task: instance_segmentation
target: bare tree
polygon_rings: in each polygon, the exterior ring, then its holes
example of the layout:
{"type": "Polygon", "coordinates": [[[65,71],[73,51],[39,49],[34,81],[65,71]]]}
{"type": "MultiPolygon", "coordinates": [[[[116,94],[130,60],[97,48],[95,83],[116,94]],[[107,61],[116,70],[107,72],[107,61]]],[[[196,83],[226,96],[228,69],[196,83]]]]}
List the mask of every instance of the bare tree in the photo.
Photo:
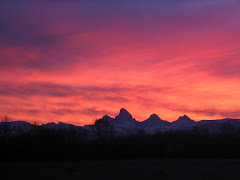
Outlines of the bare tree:
{"type": "Polygon", "coordinates": [[[96,128],[94,128],[96,135],[100,138],[112,137],[114,134],[114,128],[110,121],[106,119],[102,118],[104,119],[99,119],[95,121],[94,126],[96,128]]]}
{"type": "Polygon", "coordinates": [[[5,116],[2,117],[0,123],[1,121],[0,126],[0,137],[3,144],[6,144],[10,135],[11,135],[13,130],[14,130],[14,127],[11,127],[11,123],[13,120],[9,117],[5,115],[5,116]]]}

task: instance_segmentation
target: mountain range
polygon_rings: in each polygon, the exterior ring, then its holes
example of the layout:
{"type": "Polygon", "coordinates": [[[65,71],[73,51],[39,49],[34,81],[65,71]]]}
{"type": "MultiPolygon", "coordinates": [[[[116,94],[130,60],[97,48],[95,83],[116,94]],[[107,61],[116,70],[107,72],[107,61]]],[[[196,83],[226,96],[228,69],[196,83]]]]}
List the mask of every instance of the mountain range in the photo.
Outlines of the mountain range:
{"type": "MultiPolygon", "coordinates": [[[[114,128],[115,132],[115,135],[119,136],[130,135],[136,135],[140,130],[147,134],[153,135],[158,132],[179,131],[183,131],[201,133],[219,133],[224,132],[228,133],[235,132],[240,130],[240,119],[231,119],[231,118],[216,120],[207,120],[195,121],[189,118],[187,115],[181,116],[175,121],[171,122],[171,123],[160,118],[155,114],[151,114],[149,118],[142,122],[137,121],[127,110],[122,108],[117,116],[113,118],[107,115],[106,115],[101,118],[109,121],[114,128]]],[[[60,129],[64,130],[68,130],[72,129],[79,130],[79,129],[84,130],[89,134],[93,136],[94,125],[77,126],[65,123],[60,122],[57,124],[53,122],[52,123],[42,124],[40,127],[51,129],[60,130],[60,129]]],[[[10,123],[13,130],[14,128],[14,134],[18,134],[24,132],[28,132],[36,126],[27,122],[23,121],[14,121],[10,123]]]]}

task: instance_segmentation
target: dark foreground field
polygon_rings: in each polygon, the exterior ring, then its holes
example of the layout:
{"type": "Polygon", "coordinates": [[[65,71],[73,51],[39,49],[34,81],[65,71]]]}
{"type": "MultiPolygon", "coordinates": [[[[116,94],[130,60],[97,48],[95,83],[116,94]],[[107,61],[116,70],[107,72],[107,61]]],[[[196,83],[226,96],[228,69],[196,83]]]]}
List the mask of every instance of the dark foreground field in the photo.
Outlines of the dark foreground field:
{"type": "Polygon", "coordinates": [[[60,180],[64,179],[69,180],[81,179],[85,180],[90,179],[118,180],[133,179],[174,179],[179,180],[183,179],[186,180],[190,179],[199,180],[226,180],[233,179],[240,180],[240,159],[224,159],[220,160],[214,159],[167,159],[151,160],[145,159],[147,160],[100,160],[96,161],[92,160],[84,160],[77,162],[68,162],[70,163],[62,162],[18,163],[0,163],[0,179],[5,180],[9,179],[20,180],[31,179],[35,180],[42,179],[46,180],[51,179],[55,179],[60,180]]]}

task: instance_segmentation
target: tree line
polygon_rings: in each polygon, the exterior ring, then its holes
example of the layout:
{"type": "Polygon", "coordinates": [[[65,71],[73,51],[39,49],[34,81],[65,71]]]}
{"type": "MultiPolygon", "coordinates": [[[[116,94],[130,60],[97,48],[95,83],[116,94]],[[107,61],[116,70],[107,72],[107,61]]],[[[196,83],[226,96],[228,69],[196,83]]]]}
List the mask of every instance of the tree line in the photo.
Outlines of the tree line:
{"type": "Polygon", "coordinates": [[[72,127],[67,130],[61,129],[58,130],[54,129],[43,128],[37,125],[33,125],[31,131],[14,136],[10,135],[15,128],[10,126],[12,119],[5,115],[1,120],[0,128],[1,144],[0,153],[2,154],[1,161],[12,161],[23,160],[30,161],[53,160],[59,161],[66,160],[93,159],[132,158],[151,158],[174,157],[194,157],[217,158],[233,158],[240,157],[240,131],[231,132],[233,127],[228,124],[224,124],[222,128],[224,133],[219,134],[201,133],[196,126],[191,132],[177,131],[162,132],[159,130],[153,135],[148,135],[141,128],[137,134],[129,136],[116,136],[114,128],[110,122],[104,119],[99,119],[95,121],[95,125],[92,126],[94,134],[97,138],[89,139],[89,132],[80,127],[76,128],[72,127]]]}

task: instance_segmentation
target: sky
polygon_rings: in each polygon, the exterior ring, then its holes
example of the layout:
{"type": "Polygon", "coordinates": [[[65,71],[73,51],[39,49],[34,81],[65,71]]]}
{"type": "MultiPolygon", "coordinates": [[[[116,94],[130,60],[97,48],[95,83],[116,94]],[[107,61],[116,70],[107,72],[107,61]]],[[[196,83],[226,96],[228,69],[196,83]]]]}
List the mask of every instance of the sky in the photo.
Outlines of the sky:
{"type": "Polygon", "coordinates": [[[240,118],[240,1],[236,0],[105,0],[39,0],[34,1],[26,0],[0,0],[0,115],[8,115],[15,120],[24,120],[30,122],[46,123],[51,122],[62,122],[80,125],[90,124],[99,118],[106,114],[113,117],[119,113],[120,108],[126,108],[139,122],[147,119],[151,114],[155,113],[161,118],[170,122],[185,114],[196,121],[204,119],[240,118]]]}

